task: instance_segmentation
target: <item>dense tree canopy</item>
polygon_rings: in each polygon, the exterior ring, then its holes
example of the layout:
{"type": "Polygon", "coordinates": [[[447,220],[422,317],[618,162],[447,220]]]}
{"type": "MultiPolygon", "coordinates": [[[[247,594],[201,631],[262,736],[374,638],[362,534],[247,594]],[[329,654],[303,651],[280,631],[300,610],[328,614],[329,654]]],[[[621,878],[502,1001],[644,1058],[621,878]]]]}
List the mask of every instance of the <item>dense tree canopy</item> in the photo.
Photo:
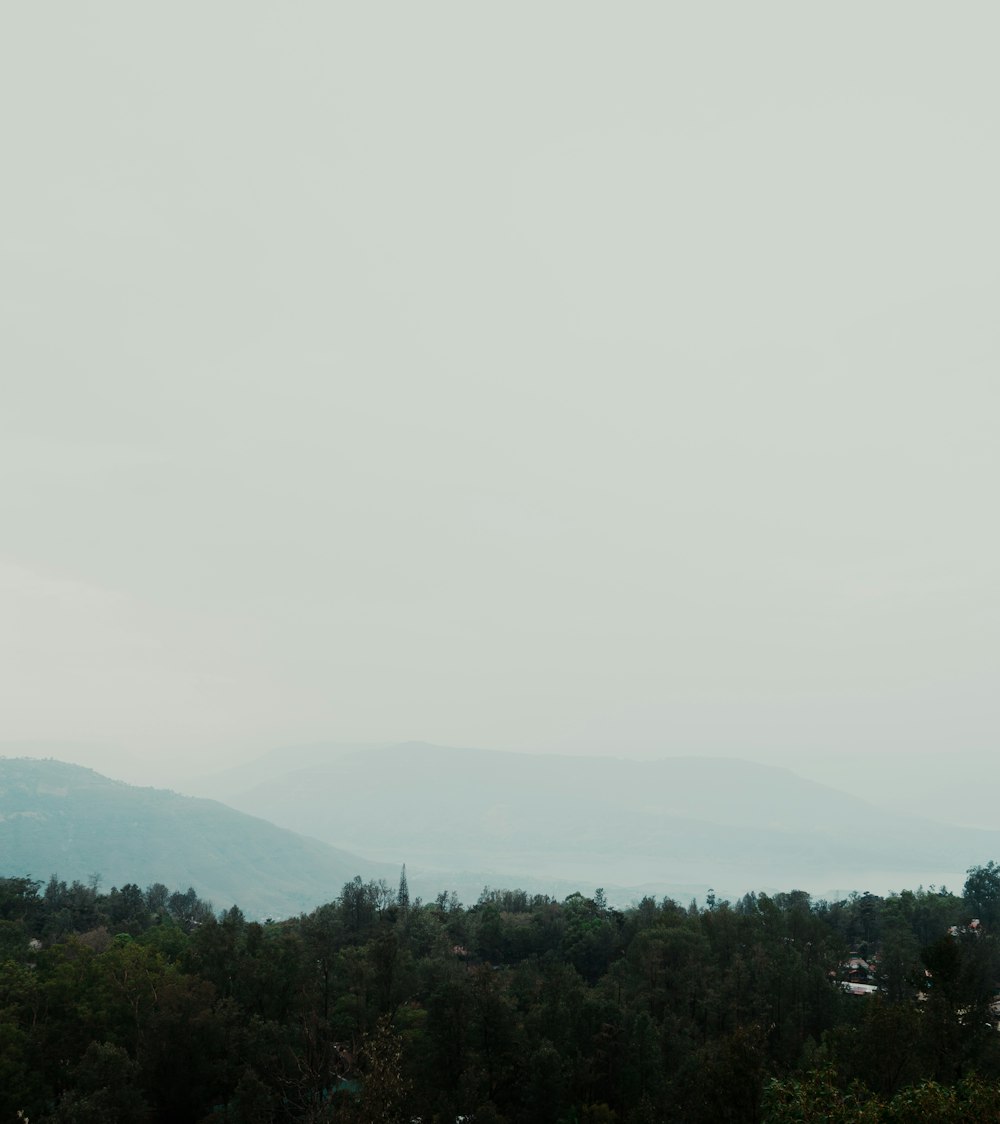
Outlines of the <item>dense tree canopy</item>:
{"type": "Polygon", "coordinates": [[[0,1120],[86,1121],[398,1121],[647,1124],[654,1121],[929,1120],[1000,1117],[1000,1038],[995,1010],[1000,952],[993,920],[998,867],[971,869],[963,897],[935,888],[817,903],[801,892],[748,894],[734,904],[712,898],[702,907],[646,898],[627,911],[610,909],[601,891],[557,900],[516,890],[487,890],[468,908],[447,892],[431,902],[410,899],[404,875],[397,890],[356,877],[331,903],[283,923],[249,921],[236,906],[218,914],[192,890],[126,885],[101,892],[98,883],[0,879],[0,1120]]]}

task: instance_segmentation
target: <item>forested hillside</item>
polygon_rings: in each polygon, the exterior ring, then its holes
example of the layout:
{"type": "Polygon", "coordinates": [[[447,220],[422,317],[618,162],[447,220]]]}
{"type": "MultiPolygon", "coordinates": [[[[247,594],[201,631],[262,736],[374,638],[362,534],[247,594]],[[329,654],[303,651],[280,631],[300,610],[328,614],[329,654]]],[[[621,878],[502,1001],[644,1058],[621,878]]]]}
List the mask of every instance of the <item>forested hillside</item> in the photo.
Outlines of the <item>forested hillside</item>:
{"type": "Polygon", "coordinates": [[[83,883],[0,878],[0,1119],[42,1121],[243,1121],[448,1122],[549,1124],[825,1120],[947,1120],[1000,1118],[1000,1041],[994,1004],[1000,971],[1000,867],[972,869],[962,897],[937,888],[813,903],[802,891],[692,904],[647,898],[623,912],[608,907],[601,891],[562,900],[488,889],[468,908],[447,892],[430,902],[410,899],[404,872],[398,888],[355,877],[333,902],[291,921],[250,923],[236,907],[217,916],[194,892],[128,884],[105,893],[83,883]]]}
{"type": "Polygon", "coordinates": [[[294,915],[330,898],[344,881],[359,872],[371,878],[396,873],[399,864],[381,865],[209,800],[182,796],[168,790],[130,786],[85,768],[54,760],[0,757],[0,873],[45,879],[54,871],[67,881],[86,881],[93,874],[101,874],[107,885],[138,880],[196,887],[200,895],[224,906],[237,901],[248,914],[262,918],[294,915]]]}

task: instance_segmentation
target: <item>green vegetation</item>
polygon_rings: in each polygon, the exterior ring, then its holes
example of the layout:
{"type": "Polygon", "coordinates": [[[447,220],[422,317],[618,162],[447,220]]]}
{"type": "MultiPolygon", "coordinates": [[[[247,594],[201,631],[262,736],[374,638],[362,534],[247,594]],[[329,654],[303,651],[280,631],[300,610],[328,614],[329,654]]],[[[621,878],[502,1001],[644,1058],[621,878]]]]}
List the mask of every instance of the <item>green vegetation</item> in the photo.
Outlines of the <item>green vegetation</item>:
{"type": "Polygon", "coordinates": [[[193,892],[127,884],[102,893],[95,883],[0,878],[0,1120],[71,1122],[295,1121],[502,1122],[533,1124],[648,1124],[652,1122],[935,1121],[1000,1118],[1000,1042],[993,1005],[1000,973],[1000,942],[991,924],[972,924],[1000,903],[995,866],[972,869],[962,897],[937,888],[819,903],[798,891],[689,905],[647,898],[625,912],[609,908],[602,892],[558,901],[520,891],[485,891],[471,908],[444,892],[432,902],[411,899],[404,874],[396,891],[380,880],[349,880],[336,900],[292,921],[253,923],[236,906],[218,915],[193,892]],[[856,996],[844,990],[849,973],[865,973],[875,991],[856,996]]]}

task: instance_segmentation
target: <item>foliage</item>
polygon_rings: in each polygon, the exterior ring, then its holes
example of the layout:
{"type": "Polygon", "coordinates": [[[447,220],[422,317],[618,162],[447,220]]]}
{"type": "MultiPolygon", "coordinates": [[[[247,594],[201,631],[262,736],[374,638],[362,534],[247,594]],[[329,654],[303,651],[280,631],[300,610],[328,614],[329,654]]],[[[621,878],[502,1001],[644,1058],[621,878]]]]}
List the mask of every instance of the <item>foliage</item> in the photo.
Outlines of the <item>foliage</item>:
{"type": "Polygon", "coordinates": [[[559,901],[517,890],[486,889],[470,908],[447,892],[426,903],[379,880],[350,879],[335,900],[304,916],[278,923],[249,921],[237,906],[217,914],[193,889],[72,882],[0,878],[0,1118],[58,1122],[290,1121],[441,1121],[650,1124],[670,1118],[698,1123],[1000,1119],[1000,1044],[994,1007],[1000,972],[1000,949],[992,923],[972,924],[991,892],[992,866],[973,870],[963,898],[932,888],[814,903],[802,892],[748,894],[735,904],[713,899],[702,909],[646,898],[624,913],[609,908],[601,891],[559,901]],[[867,971],[878,990],[859,999],[842,988],[848,971],[867,971]]]}

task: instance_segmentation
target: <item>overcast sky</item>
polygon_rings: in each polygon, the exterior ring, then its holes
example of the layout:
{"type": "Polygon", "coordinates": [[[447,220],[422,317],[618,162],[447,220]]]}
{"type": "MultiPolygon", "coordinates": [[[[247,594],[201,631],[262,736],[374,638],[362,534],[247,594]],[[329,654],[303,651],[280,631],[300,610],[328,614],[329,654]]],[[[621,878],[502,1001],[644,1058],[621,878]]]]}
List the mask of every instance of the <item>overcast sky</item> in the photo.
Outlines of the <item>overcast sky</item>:
{"type": "Polygon", "coordinates": [[[251,4],[7,4],[0,20],[0,245],[0,742],[86,742],[115,747],[142,763],[222,763],[291,741],[422,739],[450,744],[640,755],[713,752],[809,762],[834,753],[984,755],[997,744],[998,404],[1000,277],[999,13],[995,3],[251,4]]]}

